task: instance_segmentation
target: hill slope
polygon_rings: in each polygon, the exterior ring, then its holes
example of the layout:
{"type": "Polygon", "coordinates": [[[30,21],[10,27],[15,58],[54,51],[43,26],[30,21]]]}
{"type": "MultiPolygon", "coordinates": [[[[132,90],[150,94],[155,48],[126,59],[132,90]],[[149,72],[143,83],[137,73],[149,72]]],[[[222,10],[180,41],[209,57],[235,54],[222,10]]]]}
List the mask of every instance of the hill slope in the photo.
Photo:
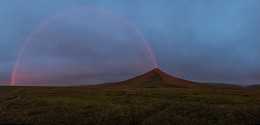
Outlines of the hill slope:
{"type": "Polygon", "coordinates": [[[157,87],[192,87],[200,85],[200,83],[195,82],[182,79],[175,77],[172,76],[164,72],[157,68],[142,75],[132,78],[128,80],[116,83],[112,83],[108,85],[111,85],[116,86],[133,87],[146,87],[150,88],[157,87]]]}

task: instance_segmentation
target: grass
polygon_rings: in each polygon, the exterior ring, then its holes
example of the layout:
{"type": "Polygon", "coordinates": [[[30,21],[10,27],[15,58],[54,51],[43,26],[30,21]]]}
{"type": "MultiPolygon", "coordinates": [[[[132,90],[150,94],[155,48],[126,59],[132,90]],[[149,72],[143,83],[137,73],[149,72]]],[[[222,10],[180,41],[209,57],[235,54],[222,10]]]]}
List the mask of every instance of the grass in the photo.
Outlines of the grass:
{"type": "Polygon", "coordinates": [[[260,91],[256,89],[226,88],[221,89],[213,88],[196,89],[188,88],[133,88],[79,87],[0,87],[0,124],[42,124],[46,125],[51,124],[91,124],[104,125],[108,124],[119,125],[157,124],[196,125],[225,125],[234,124],[239,125],[256,124],[260,124],[260,91]]]}

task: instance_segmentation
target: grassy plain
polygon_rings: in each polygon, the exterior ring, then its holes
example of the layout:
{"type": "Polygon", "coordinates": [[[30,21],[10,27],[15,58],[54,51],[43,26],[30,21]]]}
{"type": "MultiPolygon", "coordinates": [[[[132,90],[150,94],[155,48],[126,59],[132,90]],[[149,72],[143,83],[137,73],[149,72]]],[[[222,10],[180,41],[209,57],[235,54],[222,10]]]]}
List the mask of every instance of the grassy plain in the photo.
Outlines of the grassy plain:
{"type": "Polygon", "coordinates": [[[193,125],[227,125],[234,124],[238,125],[251,124],[260,124],[260,89],[224,88],[205,88],[201,89],[197,88],[130,88],[108,87],[0,87],[0,124],[11,124],[15,123],[30,124],[41,124],[45,125],[52,124],[91,124],[104,125],[108,124],[115,125],[125,125],[152,124],[156,125],[160,124],[193,125]]]}

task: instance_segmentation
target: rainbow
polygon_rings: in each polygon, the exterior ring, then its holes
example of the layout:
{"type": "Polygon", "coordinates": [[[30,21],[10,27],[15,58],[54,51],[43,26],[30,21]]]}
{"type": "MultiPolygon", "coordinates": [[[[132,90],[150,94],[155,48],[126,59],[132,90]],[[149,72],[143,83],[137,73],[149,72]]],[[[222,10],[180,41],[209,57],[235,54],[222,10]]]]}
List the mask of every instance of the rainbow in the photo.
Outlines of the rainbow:
{"type": "Polygon", "coordinates": [[[23,53],[27,46],[31,41],[32,37],[49,23],[55,19],[56,19],[65,15],[73,12],[90,11],[102,13],[113,17],[125,24],[139,36],[146,48],[149,54],[154,68],[156,68],[158,67],[156,59],[150,46],[148,42],[143,35],[137,28],[136,26],[126,19],[113,12],[106,10],[98,8],[86,7],[77,7],[79,8],[75,8],[63,11],[63,12],[51,16],[38,25],[28,36],[21,47],[17,56],[11,76],[10,84],[11,86],[15,86],[16,80],[16,73],[23,53]]]}

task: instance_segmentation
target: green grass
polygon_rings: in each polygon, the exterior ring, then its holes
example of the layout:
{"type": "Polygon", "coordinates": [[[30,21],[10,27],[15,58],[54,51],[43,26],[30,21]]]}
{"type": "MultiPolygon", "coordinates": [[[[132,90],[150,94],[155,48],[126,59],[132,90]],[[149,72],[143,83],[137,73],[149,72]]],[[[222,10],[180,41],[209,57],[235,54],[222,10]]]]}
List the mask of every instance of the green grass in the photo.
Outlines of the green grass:
{"type": "Polygon", "coordinates": [[[15,123],[32,124],[42,124],[46,125],[51,124],[91,124],[104,125],[108,124],[117,125],[125,125],[132,124],[136,125],[141,124],[152,124],[156,125],[160,124],[193,125],[224,125],[237,124],[235,125],[254,124],[260,124],[260,91],[256,89],[241,89],[237,88],[232,89],[222,88],[224,89],[211,88],[198,89],[186,88],[121,88],[89,87],[0,87],[0,124],[8,123],[9,124],[15,123]]]}

